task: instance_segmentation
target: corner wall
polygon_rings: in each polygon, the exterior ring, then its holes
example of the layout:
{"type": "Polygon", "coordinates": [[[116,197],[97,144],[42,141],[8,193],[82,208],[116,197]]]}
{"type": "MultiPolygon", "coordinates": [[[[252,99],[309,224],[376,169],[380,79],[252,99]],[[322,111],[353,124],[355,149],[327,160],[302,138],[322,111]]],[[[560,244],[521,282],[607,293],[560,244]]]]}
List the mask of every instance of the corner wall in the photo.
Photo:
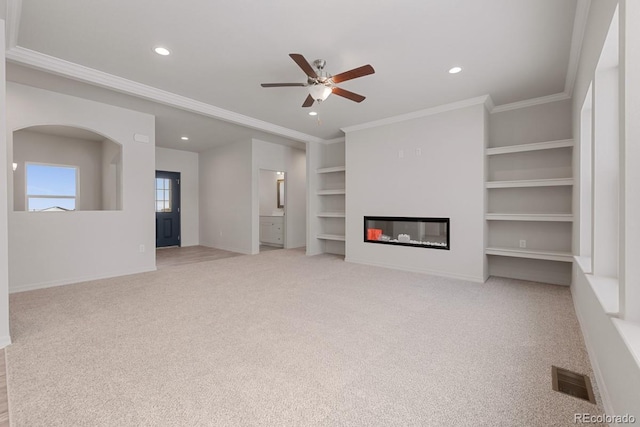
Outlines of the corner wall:
{"type": "Polygon", "coordinates": [[[180,191],[181,199],[180,203],[181,225],[181,246],[193,246],[199,244],[199,217],[200,213],[199,208],[199,153],[156,147],[155,152],[156,170],[176,172],[180,172],[180,191]]]}
{"type": "Polygon", "coordinates": [[[83,99],[13,83],[7,83],[7,128],[9,155],[12,156],[12,131],[36,125],[66,125],[91,130],[121,144],[123,151],[122,185],[123,211],[34,212],[13,212],[13,178],[9,175],[9,284],[12,292],[148,271],[155,269],[155,225],[153,203],[155,120],[153,116],[83,99]],[[149,135],[150,143],[134,142],[134,134],[149,135]]]}
{"type": "Polygon", "coordinates": [[[484,228],[484,155],[486,135],[486,110],[483,102],[475,105],[404,121],[361,130],[346,130],[346,261],[401,269],[459,278],[481,282],[485,281],[484,228]],[[427,217],[450,217],[451,251],[364,243],[363,238],[363,219],[364,215],[371,216],[427,217]]]}

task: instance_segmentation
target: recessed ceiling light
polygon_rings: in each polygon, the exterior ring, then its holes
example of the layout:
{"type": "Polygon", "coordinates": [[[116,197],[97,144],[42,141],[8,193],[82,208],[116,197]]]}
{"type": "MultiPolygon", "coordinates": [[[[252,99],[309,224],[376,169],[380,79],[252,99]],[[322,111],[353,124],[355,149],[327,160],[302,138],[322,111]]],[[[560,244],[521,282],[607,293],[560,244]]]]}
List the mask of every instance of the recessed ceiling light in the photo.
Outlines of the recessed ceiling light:
{"type": "Polygon", "coordinates": [[[310,116],[316,116],[318,113],[314,111],[312,111],[308,113],[310,116]]]}
{"type": "Polygon", "coordinates": [[[189,137],[185,136],[183,136],[182,135],[181,140],[185,141],[189,140],[189,137]]]}
{"type": "Polygon", "coordinates": [[[170,55],[171,52],[167,49],[163,47],[157,47],[153,50],[158,54],[164,56],[170,55]]]}
{"type": "Polygon", "coordinates": [[[448,72],[451,74],[456,74],[462,71],[462,68],[458,66],[451,68],[448,72]]]}

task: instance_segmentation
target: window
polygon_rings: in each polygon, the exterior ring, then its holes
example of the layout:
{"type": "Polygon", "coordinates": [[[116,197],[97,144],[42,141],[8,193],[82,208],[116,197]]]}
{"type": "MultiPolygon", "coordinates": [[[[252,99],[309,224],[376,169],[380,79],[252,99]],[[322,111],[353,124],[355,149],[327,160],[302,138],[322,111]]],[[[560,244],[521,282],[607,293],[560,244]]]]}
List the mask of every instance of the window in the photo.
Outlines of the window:
{"type": "Polygon", "coordinates": [[[165,178],[156,178],[156,212],[171,212],[171,179],[165,178]]]}
{"type": "Polygon", "coordinates": [[[78,168],[71,166],[50,165],[44,164],[26,163],[26,202],[28,211],[71,211],[76,210],[77,203],[78,175],[78,168]]]}

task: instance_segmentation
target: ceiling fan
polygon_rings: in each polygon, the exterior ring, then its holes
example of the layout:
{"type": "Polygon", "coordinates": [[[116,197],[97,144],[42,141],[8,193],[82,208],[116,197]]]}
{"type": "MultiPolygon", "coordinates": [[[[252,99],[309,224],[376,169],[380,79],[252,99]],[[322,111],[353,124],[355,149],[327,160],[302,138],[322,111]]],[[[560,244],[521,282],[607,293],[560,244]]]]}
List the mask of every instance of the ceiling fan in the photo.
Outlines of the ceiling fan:
{"type": "Polygon", "coordinates": [[[335,85],[345,81],[376,73],[371,65],[366,65],[332,76],[323,70],[327,62],[321,59],[313,61],[313,66],[300,54],[293,53],[289,55],[304,72],[307,76],[307,83],[264,83],[260,85],[265,88],[276,87],[308,87],[309,93],[301,107],[311,107],[315,101],[319,102],[323,101],[332,93],[359,103],[366,97],[346,90],[335,85]]]}

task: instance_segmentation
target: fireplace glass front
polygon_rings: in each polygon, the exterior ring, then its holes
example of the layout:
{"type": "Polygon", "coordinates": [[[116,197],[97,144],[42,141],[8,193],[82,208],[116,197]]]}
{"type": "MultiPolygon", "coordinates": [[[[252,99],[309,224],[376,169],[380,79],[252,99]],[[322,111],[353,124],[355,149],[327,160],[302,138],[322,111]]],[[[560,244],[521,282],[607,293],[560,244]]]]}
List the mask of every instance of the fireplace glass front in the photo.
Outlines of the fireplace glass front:
{"type": "Polygon", "coordinates": [[[450,250],[450,223],[449,218],[430,218],[408,217],[380,217],[364,216],[364,241],[370,243],[374,243],[407,246],[428,248],[450,250]]]}

